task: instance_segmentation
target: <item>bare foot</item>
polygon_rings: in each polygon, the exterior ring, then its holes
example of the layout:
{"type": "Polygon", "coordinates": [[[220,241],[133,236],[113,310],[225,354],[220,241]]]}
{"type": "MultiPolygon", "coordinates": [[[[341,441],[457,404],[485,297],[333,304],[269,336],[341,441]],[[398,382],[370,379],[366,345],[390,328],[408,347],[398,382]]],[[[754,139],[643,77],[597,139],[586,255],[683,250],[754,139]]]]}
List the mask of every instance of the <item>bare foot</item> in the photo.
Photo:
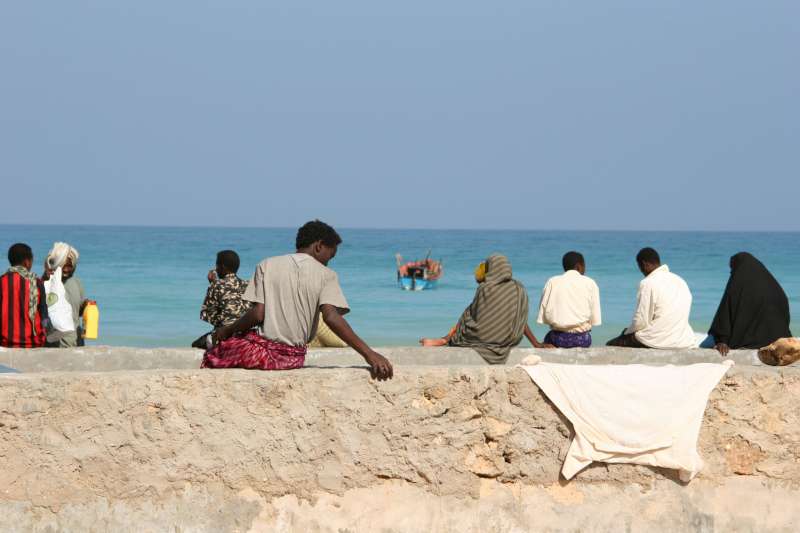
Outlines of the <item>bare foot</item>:
{"type": "Polygon", "coordinates": [[[418,342],[424,347],[434,347],[443,346],[447,344],[447,339],[441,338],[430,339],[428,338],[423,338],[418,342]]]}

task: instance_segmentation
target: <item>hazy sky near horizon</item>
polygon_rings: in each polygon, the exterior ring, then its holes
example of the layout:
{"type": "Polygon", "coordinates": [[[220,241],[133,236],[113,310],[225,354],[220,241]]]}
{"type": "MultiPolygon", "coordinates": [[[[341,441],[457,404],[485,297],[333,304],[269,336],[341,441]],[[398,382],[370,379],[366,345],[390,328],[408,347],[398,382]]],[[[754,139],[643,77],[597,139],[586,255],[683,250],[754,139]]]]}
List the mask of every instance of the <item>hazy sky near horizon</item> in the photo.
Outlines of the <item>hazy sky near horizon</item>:
{"type": "Polygon", "coordinates": [[[74,223],[174,225],[292,226],[314,217],[345,227],[770,230],[799,230],[800,166],[800,3],[795,1],[749,2],[534,1],[278,2],[110,2],[5,2],[0,8],[0,181],[5,187],[0,223],[74,223]]]}

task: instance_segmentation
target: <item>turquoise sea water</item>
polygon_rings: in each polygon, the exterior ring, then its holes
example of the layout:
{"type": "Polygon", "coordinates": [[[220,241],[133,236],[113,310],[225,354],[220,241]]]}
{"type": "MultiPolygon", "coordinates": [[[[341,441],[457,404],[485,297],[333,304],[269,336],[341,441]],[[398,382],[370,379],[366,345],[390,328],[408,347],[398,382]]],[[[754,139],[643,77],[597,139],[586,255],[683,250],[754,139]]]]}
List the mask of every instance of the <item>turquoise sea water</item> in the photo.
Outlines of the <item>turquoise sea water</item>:
{"type": "MultiPolygon", "coordinates": [[[[697,331],[705,331],[710,323],[728,277],[728,257],[739,251],[749,251],[761,259],[781,282],[796,313],[800,300],[800,233],[613,232],[425,230],[370,230],[340,229],[344,242],[330,266],[337,271],[353,312],[347,317],[360,335],[375,345],[413,344],[422,336],[439,336],[445,334],[471,299],[476,285],[471,274],[476,264],[494,251],[510,257],[516,278],[527,286],[531,302],[529,322],[540,339],[546,331],[534,323],[541,290],[548,277],[560,273],[562,253],[574,249],[585,254],[588,272],[600,286],[604,324],[594,331],[595,345],[612,337],[628,324],[634,309],[637,285],[641,278],[633,257],[642,246],[654,246],[671,269],[686,279],[694,296],[692,323],[697,331]],[[444,261],[445,275],[436,290],[416,293],[400,291],[396,286],[394,252],[400,252],[408,259],[424,256],[428,249],[444,261]]],[[[216,251],[227,248],[236,249],[242,258],[241,277],[250,277],[259,259],[293,251],[295,229],[110,227],[88,226],[0,226],[0,246],[4,252],[14,242],[23,241],[33,246],[37,271],[54,240],[71,242],[82,254],[78,270],[89,297],[97,300],[101,311],[100,344],[139,346],[184,346],[209,328],[197,318],[207,285],[206,274],[213,267],[216,251]]],[[[793,332],[800,332],[800,323],[793,319],[793,332]]]]}

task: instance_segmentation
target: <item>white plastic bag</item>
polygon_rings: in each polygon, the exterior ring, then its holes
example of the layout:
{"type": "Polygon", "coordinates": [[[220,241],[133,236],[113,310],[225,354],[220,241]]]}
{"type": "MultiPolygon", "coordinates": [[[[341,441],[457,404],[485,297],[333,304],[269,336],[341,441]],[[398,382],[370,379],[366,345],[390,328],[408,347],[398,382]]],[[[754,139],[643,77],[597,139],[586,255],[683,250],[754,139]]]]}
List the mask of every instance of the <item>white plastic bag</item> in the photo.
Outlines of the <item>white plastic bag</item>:
{"type": "Polygon", "coordinates": [[[48,308],[49,317],[53,328],[58,331],[63,332],[70,332],[75,330],[71,306],[67,300],[65,290],[62,279],[62,270],[59,266],[50,277],[50,279],[44,282],[48,308]]]}

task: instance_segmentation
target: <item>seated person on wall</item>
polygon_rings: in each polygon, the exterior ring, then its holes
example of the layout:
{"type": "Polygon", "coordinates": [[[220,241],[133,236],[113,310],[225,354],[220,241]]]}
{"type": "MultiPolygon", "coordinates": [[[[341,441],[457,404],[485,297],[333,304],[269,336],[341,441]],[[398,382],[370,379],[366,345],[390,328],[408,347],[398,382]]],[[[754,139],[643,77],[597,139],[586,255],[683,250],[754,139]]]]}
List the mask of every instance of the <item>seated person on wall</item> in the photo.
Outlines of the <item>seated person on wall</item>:
{"type": "Polygon", "coordinates": [[[381,380],[390,379],[394,370],[388,360],[370,348],[351,328],[343,316],[350,310],[339,284],[337,274],[326,266],[334,257],[342,240],[336,231],[325,223],[316,220],[307,223],[297,231],[296,253],[264,259],[257,267],[243,297],[245,301],[252,302],[253,306],[235,323],[218,328],[212,336],[215,345],[204,353],[202,368],[228,368],[233,367],[268,370],[295,369],[303,366],[308,344],[315,335],[320,314],[330,329],[363,357],[369,365],[373,376],[381,380]],[[261,335],[252,329],[261,326],[261,335]]]}
{"type": "Polygon", "coordinates": [[[347,347],[347,344],[342,340],[327,326],[321,313],[317,322],[318,325],[316,335],[308,344],[309,347],[318,348],[342,348],[347,347]]]}
{"type": "Polygon", "coordinates": [[[550,278],[543,289],[537,321],[540,324],[546,324],[551,328],[543,341],[559,348],[589,348],[592,342],[591,331],[593,327],[601,325],[601,314],[599,288],[595,282],[585,274],[586,269],[584,258],[580,253],[572,251],[563,256],[562,263],[564,274],[550,278]]]}
{"type": "Polygon", "coordinates": [[[746,252],[740,252],[730,258],[731,274],[721,301],[708,334],[713,338],[714,346],[723,356],[728,354],[730,349],[759,349],[769,345],[779,339],[791,337],[789,301],[782,287],[769,271],[758,259],[746,252]]]}
{"type": "Polygon", "coordinates": [[[46,296],[43,282],[32,273],[33,259],[32,249],[26,244],[18,243],[11,246],[8,251],[9,270],[0,277],[0,346],[11,348],[29,348],[44,347],[46,340],[46,330],[49,321],[46,300],[46,296]]]}
{"type": "Polygon", "coordinates": [[[539,342],[527,325],[528,311],[528,296],[525,287],[518,281],[513,279],[511,265],[504,255],[494,254],[477,267],[475,275],[478,286],[472,303],[466,308],[457,324],[446,337],[434,339],[424,338],[419,342],[426,347],[450,345],[451,346],[474,348],[489,364],[504,364],[512,348],[521,342],[524,334],[535,347],[548,347],[539,342]]]}
{"type": "MultiPolygon", "coordinates": [[[[248,284],[248,282],[236,276],[241,262],[237,252],[230,250],[224,250],[217,253],[215,269],[208,273],[209,286],[200,313],[200,319],[210,324],[216,329],[225,325],[231,324],[243,316],[251,305],[242,299],[248,284]]],[[[202,336],[192,343],[192,347],[206,349],[212,346],[210,333],[202,336]]]]}
{"type": "Polygon", "coordinates": [[[670,272],[667,265],[662,265],[658,253],[653,248],[643,248],[638,254],[636,259],[639,269],[646,278],[640,282],[637,300],[637,306],[632,323],[620,336],[607,342],[607,346],[666,349],[687,349],[697,347],[697,339],[689,323],[692,300],[692,296],[688,286],[682,278],[670,272]]]}
{"type": "Polygon", "coordinates": [[[71,347],[84,346],[84,330],[81,324],[84,308],[90,304],[96,304],[96,302],[86,298],[84,289],[81,279],[75,274],[80,256],[76,248],[64,242],[56,242],[45,259],[43,279],[48,281],[57,268],[61,268],[63,285],[66,299],[72,309],[72,330],[63,332],[50,327],[47,336],[47,346],[66,348],[71,347]]]}

